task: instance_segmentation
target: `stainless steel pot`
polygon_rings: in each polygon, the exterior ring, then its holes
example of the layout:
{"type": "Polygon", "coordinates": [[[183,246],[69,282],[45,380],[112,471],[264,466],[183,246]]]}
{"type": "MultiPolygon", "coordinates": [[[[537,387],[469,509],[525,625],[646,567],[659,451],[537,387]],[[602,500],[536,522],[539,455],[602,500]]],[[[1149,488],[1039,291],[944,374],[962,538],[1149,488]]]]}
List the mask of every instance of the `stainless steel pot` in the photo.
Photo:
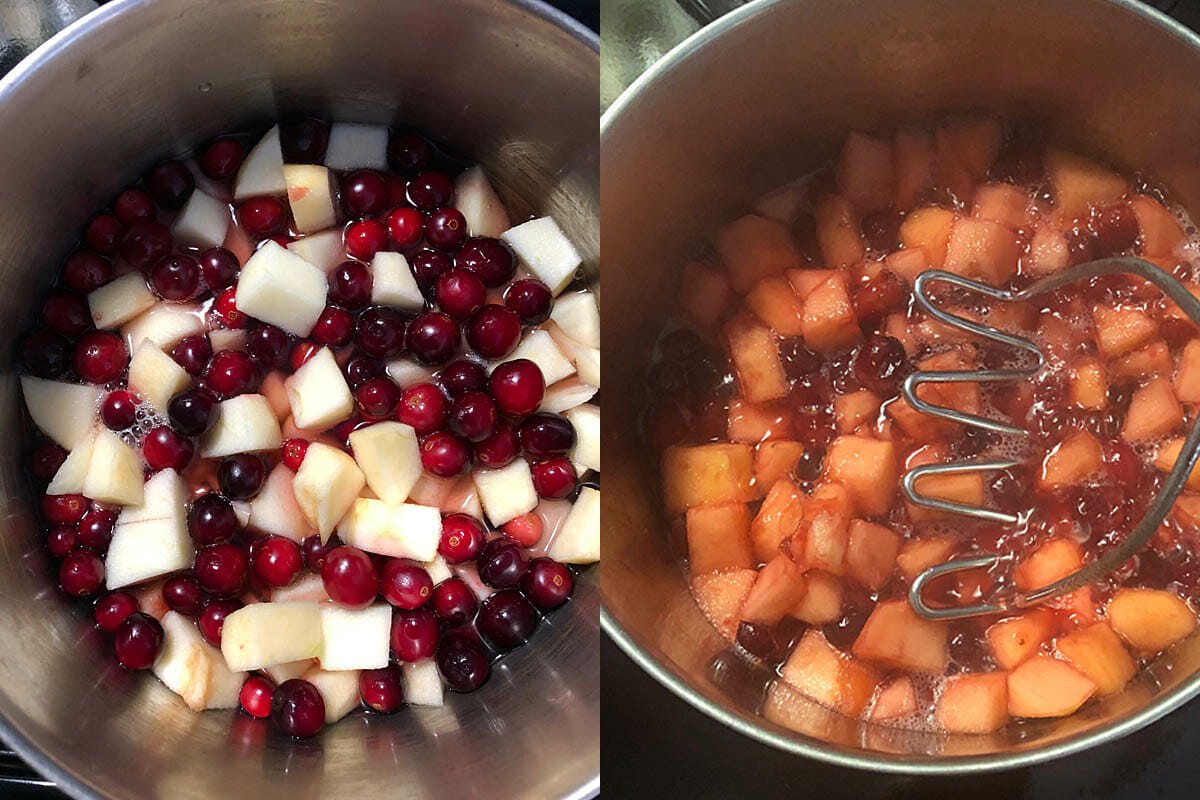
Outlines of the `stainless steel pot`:
{"type": "MultiPolygon", "coordinates": [[[[519,212],[553,213],[581,249],[593,278],[598,270],[597,41],[591,33],[536,0],[254,0],[119,0],[86,17],[51,40],[0,82],[0,219],[0,271],[6,286],[0,297],[0,350],[13,353],[14,340],[91,212],[147,166],[221,132],[266,122],[284,113],[306,111],[337,119],[403,124],[434,133],[485,164],[505,198],[519,212]]],[[[303,743],[281,738],[266,725],[232,712],[193,713],[152,677],[120,671],[85,609],[63,599],[41,546],[22,469],[19,393],[8,359],[3,359],[0,495],[4,503],[0,552],[0,735],[36,768],[79,798],[516,797],[586,797],[597,792],[599,781],[598,595],[595,569],[583,577],[572,603],[538,631],[532,644],[504,658],[483,690],[451,697],[443,709],[410,709],[392,716],[354,716],[303,743]]]]}
{"type": "Polygon", "coordinates": [[[948,110],[975,110],[1042,119],[1058,140],[1161,178],[1184,206],[1200,211],[1200,96],[1200,38],[1142,4],[1120,0],[860,0],[851,4],[816,0],[757,0],[696,33],[636,81],[604,115],[601,126],[603,223],[608,267],[605,308],[623,310],[602,320],[609,388],[605,403],[604,455],[609,465],[603,509],[606,560],[601,580],[604,629],[647,671],[690,703],[726,724],[772,746],[847,766],[909,773],[993,770],[1046,760],[1121,736],[1165,714],[1200,692],[1200,637],[1193,637],[1141,673],[1131,686],[1067,719],[1024,722],[992,736],[952,736],[903,732],[845,720],[795,695],[778,697],[769,719],[755,713],[758,686],[718,654],[723,646],[688,594],[682,571],[668,548],[660,507],[657,467],[636,434],[648,348],[675,296],[679,267],[722,223],[745,211],[754,198],[830,158],[847,131],[929,120],[948,110]]]}

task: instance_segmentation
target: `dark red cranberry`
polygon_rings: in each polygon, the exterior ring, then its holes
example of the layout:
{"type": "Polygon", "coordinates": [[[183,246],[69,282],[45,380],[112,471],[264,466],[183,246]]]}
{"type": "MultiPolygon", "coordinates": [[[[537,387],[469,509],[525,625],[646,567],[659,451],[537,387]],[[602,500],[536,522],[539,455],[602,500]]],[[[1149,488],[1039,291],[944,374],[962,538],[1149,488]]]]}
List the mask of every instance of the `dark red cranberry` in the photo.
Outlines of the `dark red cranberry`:
{"type": "Polygon", "coordinates": [[[780,354],[784,369],[788,376],[798,380],[819,372],[823,362],[822,358],[806,348],[803,341],[800,337],[784,338],[780,343],[780,354]]]}
{"type": "Polygon", "coordinates": [[[334,348],[340,348],[349,344],[353,339],[355,332],[355,318],[350,312],[336,306],[327,306],[323,311],[312,329],[311,336],[318,344],[334,348]]]}
{"type": "Polygon", "coordinates": [[[198,258],[203,276],[206,284],[215,291],[223,289],[233,284],[240,270],[240,264],[236,256],[228,250],[222,247],[214,247],[205,250],[200,253],[198,258]]]}
{"type": "Polygon", "coordinates": [[[1096,236],[1101,252],[1106,255],[1122,253],[1132,248],[1136,242],[1140,230],[1137,218],[1129,204],[1118,203],[1097,208],[1091,220],[1091,228],[1096,236]]]}
{"type": "Polygon", "coordinates": [[[536,411],[542,401],[546,389],[540,368],[534,362],[527,359],[517,359],[498,365],[493,372],[489,381],[489,391],[501,412],[512,417],[524,417],[536,411]]]}
{"type": "Polygon", "coordinates": [[[104,562],[94,553],[82,548],[76,548],[66,555],[59,566],[59,584],[63,591],[71,595],[79,597],[93,594],[102,587],[105,574],[104,562]]]}
{"type": "Polygon", "coordinates": [[[466,360],[459,360],[450,364],[443,369],[439,376],[439,382],[452,399],[456,399],[470,391],[486,391],[488,382],[487,372],[482,366],[474,362],[466,360]]]}
{"type": "Polygon", "coordinates": [[[1141,458],[1133,447],[1121,439],[1113,439],[1106,442],[1103,447],[1106,465],[1106,470],[1113,481],[1125,491],[1132,492],[1140,485],[1145,467],[1141,458]]]}
{"type": "Polygon", "coordinates": [[[373,358],[382,359],[392,358],[403,351],[405,344],[405,334],[406,326],[404,318],[396,310],[386,307],[380,306],[366,309],[360,316],[358,322],[357,345],[365,354],[373,358]]]}
{"type": "Polygon", "coordinates": [[[390,237],[397,247],[404,248],[416,245],[422,238],[425,227],[425,216],[417,209],[405,206],[401,206],[392,210],[386,217],[386,224],[390,237]]]}
{"type": "Polygon", "coordinates": [[[409,181],[407,189],[410,202],[419,209],[430,212],[447,205],[452,200],[454,189],[452,182],[444,174],[428,171],[420,174],[409,181]]]}
{"type": "Polygon", "coordinates": [[[260,719],[265,719],[270,716],[275,687],[274,683],[262,675],[251,675],[244,683],[239,694],[239,703],[242,709],[251,716],[260,719]]]}
{"type": "Polygon", "coordinates": [[[236,299],[236,285],[223,291],[217,298],[213,306],[213,313],[228,329],[241,329],[247,326],[246,316],[237,308],[236,299]]]}
{"type": "Polygon", "coordinates": [[[126,617],[118,627],[114,639],[114,648],[117,659],[126,669],[137,670],[147,669],[152,666],[163,646],[164,634],[161,624],[150,615],[140,612],[135,612],[126,617]]]}
{"type": "Polygon", "coordinates": [[[397,420],[413,427],[417,435],[424,436],[440,429],[445,425],[449,414],[449,404],[445,396],[437,386],[427,383],[412,385],[402,392],[397,414],[397,420]]]}
{"type": "Polygon", "coordinates": [[[330,302],[349,309],[360,309],[370,302],[372,290],[372,275],[364,264],[347,260],[332,270],[328,278],[328,293],[330,302]]]}
{"type": "Polygon", "coordinates": [[[496,589],[505,589],[517,586],[528,570],[530,561],[511,538],[500,536],[487,542],[482,549],[476,561],[477,570],[482,581],[489,586],[496,589]]]}
{"type": "Polygon", "coordinates": [[[414,318],[408,327],[406,341],[407,348],[418,361],[430,365],[440,365],[449,360],[457,350],[461,338],[458,328],[449,316],[435,312],[425,312],[414,318]]]}
{"type": "Polygon", "coordinates": [[[62,336],[47,329],[42,329],[30,335],[22,342],[21,353],[21,361],[26,370],[37,376],[45,378],[58,378],[67,370],[69,342],[62,336]]]}
{"type": "Polygon", "coordinates": [[[237,171],[243,160],[245,153],[243,145],[238,141],[231,139],[217,139],[206,148],[200,159],[200,166],[203,173],[209,178],[219,181],[230,177],[237,171]]]}
{"type": "Polygon", "coordinates": [[[389,142],[387,154],[389,164],[395,171],[411,173],[425,169],[433,159],[433,150],[431,145],[423,138],[415,134],[400,134],[393,137],[389,142]]]}
{"type": "Polygon", "coordinates": [[[558,414],[538,413],[529,417],[521,424],[519,433],[521,446],[524,453],[532,458],[539,459],[566,453],[574,447],[576,442],[576,432],[570,421],[558,414]]]}
{"type": "Polygon", "coordinates": [[[77,525],[55,525],[48,533],[46,539],[46,549],[54,558],[63,558],[79,545],[79,535],[77,525]]]}
{"type": "Polygon", "coordinates": [[[275,235],[283,231],[286,220],[286,211],[282,203],[273,196],[266,195],[247,199],[237,209],[238,220],[243,229],[254,238],[261,239],[275,235]]]}
{"type": "Polygon", "coordinates": [[[86,299],[77,294],[69,292],[55,292],[48,297],[42,307],[42,317],[50,328],[66,336],[78,336],[92,326],[91,313],[86,299]]]}
{"type": "Polygon", "coordinates": [[[863,386],[886,398],[896,393],[907,361],[906,353],[902,344],[892,337],[883,335],[874,335],[859,349],[854,359],[853,366],[854,375],[863,386]]]}
{"type": "Polygon", "coordinates": [[[491,397],[482,391],[470,391],[453,401],[449,423],[449,428],[452,433],[471,442],[479,442],[487,438],[494,431],[497,418],[496,406],[491,397]]]}
{"type": "Polygon", "coordinates": [[[297,738],[309,738],[319,733],[325,723],[326,713],[324,700],[315,686],[307,681],[298,678],[286,681],[276,688],[271,702],[271,718],[274,723],[284,734],[297,738]]]}
{"type": "Polygon", "coordinates": [[[524,593],[534,605],[543,610],[550,610],[558,607],[565,603],[573,592],[573,576],[566,566],[549,558],[538,558],[531,561],[529,571],[522,580],[521,587],[524,593]]]}
{"type": "Polygon", "coordinates": [[[130,225],[141,220],[154,220],[156,213],[154,202],[146,192],[137,188],[132,188],[120,192],[114,201],[114,213],[119,222],[125,225],[130,225]]]}
{"type": "Polygon", "coordinates": [[[74,351],[73,364],[76,373],[87,382],[105,384],[118,378],[125,371],[130,357],[122,336],[108,332],[94,331],[84,335],[79,341],[74,351]]]}
{"type": "Polygon", "coordinates": [[[257,495],[265,479],[266,469],[262,460],[259,456],[249,453],[241,453],[226,457],[218,467],[218,481],[223,495],[232,500],[247,500],[257,495]]]}
{"type": "Polygon", "coordinates": [[[204,388],[192,388],[175,395],[168,404],[168,416],[174,429],[187,436],[199,436],[209,430],[216,420],[217,406],[216,396],[204,388]]]}
{"type": "Polygon", "coordinates": [[[101,214],[92,219],[86,229],[84,237],[88,247],[100,253],[111,254],[115,252],[124,226],[116,216],[107,214],[101,214]]]}
{"type": "Polygon", "coordinates": [[[1070,265],[1075,265],[1093,260],[1098,257],[1099,246],[1096,236],[1090,231],[1086,229],[1074,229],[1066,231],[1068,258],[1070,265]]]}
{"type": "Polygon", "coordinates": [[[391,379],[384,377],[376,377],[368,380],[356,390],[355,396],[358,406],[365,416],[378,419],[389,416],[396,409],[401,397],[401,391],[391,379]]]}
{"type": "Polygon", "coordinates": [[[159,261],[151,273],[151,284],[160,297],[172,301],[184,301],[192,299],[199,290],[201,273],[199,262],[194,257],[184,254],[173,254],[159,261]]]}
{"type": "Polygon", "coordinates": [[[347,228],[345,234],[345,246],[348,253],[353,257],[366,261],[370,261],[376,253],[386,248],[388,241],[388,232],[385,226],[377,220],[371,219],[364,219],[350,224],[347,228]]]}
{"type": "Polygon", "coordinates": [[[170,253],[174,242],[169,231],[164,225],[148,220],[142,220],[134,223],[128,227],[122,236],[120,244],[120,253],[123,259],[135,268],[141,270],[146,270],[170,253]]]}
{"type": "Polygon", "coordinates": [[[577,478],[574,466],[568,458],[560,456],[531,464],[531,473],[534,486],[539,496],[548,499],[558,499],[568,497],[575,488],[577,478]]]}
{"type": "Polygon", "coordinates": [[[341,204],[347,215],[352,218],[374,216],[383,212],[387,205],[389,197],[387,183],[379,173],[361,168],[350,173],[341,181],[341,204]]]}
{"type": "Polygon", "coordinates": [[[166,209],[181,209],[195,189],[195,180],[192,174],[184,164],[178,161],[171,161],[157,166],[150,171],[146,178],[147,187],[157,203],[166,209]]]}
{"type": "Polygon", "coordinates": [[[474,635],[466,631],[456,630],[448,633],[438,645],[436,652],[436,662],[440,673],[447,686],[456,692],[469,692],[478,689],[489,677],[489,664],[484,648],[474,635]]]}
{"type": "Polygon", "coordinates": [[[320,572],[323,568],[328,552],[342,545],[335,533],[326,542],[322,542],[319,535],[315,534],[304,539],[301,545],[306,568],[314,572],[320,572]]]}
{"type": "Polygon", "coordinates": [[[290,438],[285,440],[281,449],[281,459],[284,465],[293,471],[299,470],[309,445],[309,441],[301,438],[290,438]]]}
{"type": "Polygon", "coordinates": [[[384,176],[388,186],[388,194],[389,198],[388,205],[393,208],[407,205],[407,187],[406,180],[399,175],[389,173],[384,176]]]}
{"type": "Polygon", "coordinates": [[[215,597],[208,600],[205,604],[197,620],[197,626],[204,640],[215,647],[220,647],[225,617],[244,606],[243,601],[238,598],[227,598],[215,597]]]}
{"type": "Polygon", "coordinates": [[[288,335],[280,329],[271,325],[258,325],[250,330],[247,339],[246,348],[251,357],[266,369],[276,369],[281,368],[287,363],[290,350],[290,341],[288,335]]]}
{"type": "Polygon", "coordinates": [[[35,448],[30,455],[29,464],[30,473],[35,480],[45,483],[50,481],[66,459],[67,451],[56,443],[48,442],[35,448]]]}
{"type": "Polygon", "coordinates": [[[417,252],[410,258],[410,264],[414,277],[423,293],[431,298],[435,291],[437,281],[443,273],[452,268],[453,264],[449,256],[444,253],[432,250],[425,249],[417,252]]]}
{"type": "Polygon", "coordinates": [[[127,592],[121,591],[114,591],[102,596],[97,602],[93,611],[94,618],[98,627],[105,632],[112,633],[116,631],[124,620],[137,611],[139,607],[135,598],[127,592]]]}
{"type": "Polygon", "coordinates": [[[742,621],[739,625],[736,635],[736,641],[740,646],[753,656],[768,662],[776,661],[779,657],[780,645],[770,627],[762,624],[756,624],[742,621]]]}
{"type": "Polygon", "coordinates": [[[208,386],[221,397],[228,398],[247,393],[256,389],[259,381],[259,370],[246,352],[235,350],[224,350],[214,354],[206,371],[206,381],[208,386]]]}
{"type": "Polygon", "coordinates": [[[78,292],[85,293],[90,292],[108,282],[113,277],[113,266],[109,261],[93,253],[86,251],[78,251],[67,260],[63,272],[63,279],[68,288],[78,292]]]}
{"type": "Polygon", "coordinates": [[[476,313],[483,305],[486,300],[486,289],[480,280],[465,270],[456,268],[447,271],[439,277],[435,290],[436,301],[443,312],[457,319],[465,319],[476,313]]]}
{"type": "Polygon", "coordinates": [[[117,516],[115,512],[102,510],[98,510],[87,513],[80,521],[78,534],[80,545],[102,557],[107,553],[111,540],[117,516]]]}
{"type": "Polygon", "coordinates": [[[201,496],[192,502],[188,515],[188,529],[193,540],[200,545],[212,544],[229,540],[238,529],[237,517],[229,500],[219,494],[211,492],[201,496]]]}
{"type": "Polygon", "coordinates": [[[304,340],[298,342],[293,346],[290,357],[290,363],[293,371],[300,369],[307,361],[318,353],[320,348],[315,342],[304,340]]]}
{"type": "Polygon", "coordinates": [[[457,576],[444,581],[433,589],[431,599],[431,606],[439,621],[445,626],[451,628],[470,622],[474,617],[477,607],[475,595],[465,581],[457,576]]]}
{"type": "Polygon", "coordinates": [[[517,430],[511,423],[503,419],[498,419],[490,435],[474,444],[474,454],[476,462],[481,466],[487,468],[498,468],[510,463],[520,451],[520,441],[517,430]]]}
{"type": "Polygon", "coordinates": [[[476,626],[486,639],[497,649],[510,649],[519,645],[529,638],[537,624],[537,616],[531,603],[519,592],[512,589],[497,592],[485,599],[481,606],[476,622],[476,626]]]}
{"type": "Polygon", "coordinates": [[[467,238],[467,222],[461,212],[451,206],[434,211],[427,219],[425,223],[425,236],[428,243],[434,247],[446,251],[452,251],[458,249],[467,238]]]}
{"type": "Polygon", "coordinates": [[[908,302],[909,293],[907,285],[894,273],[887,269],[881,269],[877,274],[855,289],[852,301],[857,315],[861,321],[874,321],[891,311],[901,308],[908,302]]]}
{"type": "Polygon", "coordinates": [[[863,218],[861,228],[863,236],[869,248],[873,250],[886,253],[896,249],[899,244],[900,217],[894,212],[886,211],[868,213],[863,218]]]}
{"type": "Polygon", "coordinates": [[[104,423],[111,431],[123,431],[133,426],[136,420],[137,399],[131,392],[123,390],[115,390],[106,396],[101,407],[101,417],[104,423]]]}
{"type": "Polygon", "coordinates": [[[322,579],[326,592],[333,601],[351,608],[365,608],[374,600],[380,589],[380,580],[374,565],[370,558],[360,549],[348,546],[341,546],[330,551],[326,556],[321,572],[322,579]]]}
{"type": "Polygon", "coordinates": [[[404,697],[400,667],[394,663],[378,669],[363,670],[360,674],[360,696],[363,702],[375,711],[383,713],[393,713],[403,705],[404,697]]]}
{"type": "Polygon", "coordinates": [[[213,595],[228,597],[237,595],[244,586],[249,566],[246,551],[241,547],[230,542],[220,542],[205,547],[197,553],[194,565],[195,579],[204,590],[213,595]]]}
{"type": "Polygon", "coordinates": [[[476,559],[485,544],[485,530],[482,524],[473,517],[464,513],[455,513],[445,517],[442,522],[442,532],[438,547],[438,551],[449,564],[464,563],[476,559]]]}
{"type": "Polygon", "coordinates": [[[345,364],[344,371],[347,382],[352,390],[356,390],[369,380],[373,378],[386,376],[386,371],[382,363],[366,356],[354,356],[345,364]]]}
{"type": "Polygon", "coordinates": [[[174,346],[171,353],[174,360],[191,375],[197,376],[203,373],[213,355],[211,345],[206,335],[196,335],[183,338],[174,346]]]}
{"type": "Polygon", "coordinates": [[[467,340],[473,350],[481,356],[491,360],[500,359],[507,355],[515,348],[521,334],[521,321],[514,312],[503,306],[492,304],[483,307],[468,323],[466,331],[467,340]]]}
{"type": "Polygon", "coordinates": [[[87,512],[89,505],[85,497],[79,494],[64,494],[60,495],[43,495],[41,502],[42,514],[50,524],[69,524],[78,522],[87,512]]]}
{"type": "Polygon", "coordinates": [[[184,616],[193,617],[200,613],[204,605],[205,597],[198,582],[192,577],[188,575],[176,575],[166,580],[161,589],[162,598],[169,608],[184,616]]]}
{"type": "Polygon", "coordinates": [[[280,124],[280,144],[285,163],[319,163],[324,157],[328,141],[328,127],[321,121],[309,118],[302,118],[280,124]]]}
{"type": "Polygon", "coordinates": [[[381,593],[385,600],[394,606],[404,609],[417,609],[428,601],[433,589],[433,583],[427,571],[418,563],[409,559],[393,558],[385,562],[380,574],[381,593]]]}
{"type": "Polygon", "coordinates": [[[414,610],[397,609],[393,614],[391,630],[391,648],[399,660],[413,663],[433,656],[438,644],[439,632],[438,622],[432,611],[426,607],[414,610]]]}
{"type": "Polygon", "coordinates": [[[428,472],[441,477],[454,477],[460,474],[469,462],[471,451],[469,445],[461,439],[446,431],[436,431],[425,438],[420,447],[422,465],[428,472]]]}
{"type": "Polygon", "coordinates": [[[525,279],[513,282],[504,293],[505,306],[516,313],[523,325],[536,325],[548,319],[552,304],[552,295],[549,289],[543,282],[533,279],[525,279]]]}
{"type": "Polygon", "coordinates": [[[497,239],[486,237],[473,237],[466,240],[456,257],[457,266],[475,274],[488,288],[497,288],[511,280],[516,271],[516,258],[504,243],[497,239]]]}
{"type": "Polygon", "coordinates": [[[303,558],[299,545],[294,541],[278,536],[271,536],[259,543],[254,552],[252,559],[252,567],[256,575],[269,586],[282,587],[291,584],[303,567],[303,558]]]}

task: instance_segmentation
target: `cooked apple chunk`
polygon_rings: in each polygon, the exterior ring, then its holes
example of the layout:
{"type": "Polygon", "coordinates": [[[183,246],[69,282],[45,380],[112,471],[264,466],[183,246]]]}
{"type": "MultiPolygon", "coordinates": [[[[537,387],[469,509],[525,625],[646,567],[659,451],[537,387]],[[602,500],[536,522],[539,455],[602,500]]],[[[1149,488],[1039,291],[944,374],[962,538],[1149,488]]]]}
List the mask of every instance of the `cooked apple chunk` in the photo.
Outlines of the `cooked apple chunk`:
{"type": "Polygon", "coordinates": [[[1171,591],[1139,588],[1124,588],[1117,591],[1108,604],[1106,613],[1113,630],[1136,650],[1147,653],[1154,653],[1163,650],[1191,633],[1197,626],[1197,615],[1185,601],[1171,591]]]}
{"type": "Polygon", "coordinates": [[[999,730],[1009,721],[1007,676],[1001,672],[986,672],[973,674],[965,673],[949,677],[938,699],[935,713],[938,723],[949,733],[984,734],[999,730]]]}
{"type": "Polygon", "coordinates": [[[1097,687],[1096,683],[1066,662],[1047,654],[1033,656],[1007,675],[1008,703],[1008,713],[1018,717],[1059,717],[1071,714],[1096,693],[1097,687]]]}
{"type": "Polygon", "coordinates": [[[708,503],[748,502],[756,498],[752,484],[753,474],[753,452],[747,444],[710,444],[694,446],[669,447],[663,457],[664,493],[667,506],[672,510],[683,511],[691,507],[708,503]]]}

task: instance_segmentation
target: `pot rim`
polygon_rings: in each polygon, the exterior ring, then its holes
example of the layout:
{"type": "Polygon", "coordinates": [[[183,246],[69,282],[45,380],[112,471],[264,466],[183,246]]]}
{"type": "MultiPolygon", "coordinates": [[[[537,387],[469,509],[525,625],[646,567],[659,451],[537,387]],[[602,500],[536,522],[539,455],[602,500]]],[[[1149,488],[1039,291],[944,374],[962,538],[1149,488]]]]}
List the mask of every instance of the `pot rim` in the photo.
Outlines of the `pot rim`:
{"type": "MultiPolygon", "coordinates": [[[[107,24],[111,18],[135,13],[144,0],[114,0],[74,21],[36,48],[0,79],[0,106],[34,72],[67,51],[94,26],[107,24]]],[[[0,713],[0,738],[40,775],[54,783],[57,789],[78,800],[107,800],[86,779],[69,771],[50,755],[39,748],[4,715],[0,713]]],[[[572,17],[540,0],[501,0],[531,16],[551,23],[568,34],[598,55],[600,47],[599,35],[572,17]]],[[[564,797],[563,800],[580,800],[599,796],[601,775],[597,773],[564,797]]]]}
{"type": "MultiPolygon", "coordinates": [[[[1023,767],[1049,761],[1119,739],[1165,716],[1200,693],[1200,670],[1132,715],[1117,723],[1028,750],[977,756],[930,756],[889,754],[885,752],[845,751],[813,737],[774,730],[708,699],[636,642],[603,603],[602,597],[601,628],[629,658],[670,691],[696,709],[741,734],[768,746],[835,765],[878,772],[914,775],[975,774],[1023,767]]],[[[633,107],[675,68],[682,65],[697,53],[759,12],[792,0],[754,0],[694,32],[636,78],[601,115],[600,133],[602,154],[605,137],[628,109],[633,107]]],[[[1135,0],[1100,0],[1137,15],[1200,52],[1200,36],[1166,14],[1135,0]]]]}

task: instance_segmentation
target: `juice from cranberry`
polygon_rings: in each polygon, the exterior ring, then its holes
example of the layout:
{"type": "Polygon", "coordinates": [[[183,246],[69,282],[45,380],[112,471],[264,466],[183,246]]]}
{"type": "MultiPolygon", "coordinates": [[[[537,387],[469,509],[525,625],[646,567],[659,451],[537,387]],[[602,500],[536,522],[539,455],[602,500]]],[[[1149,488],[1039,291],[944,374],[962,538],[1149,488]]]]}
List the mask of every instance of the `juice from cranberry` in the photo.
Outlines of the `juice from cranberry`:
{"type": "Polygon", "coordinates": [[[977,552],[1007,556],[994,567],[937,578],[925,591],[933,605],[964,606],[1052,583],[1098,557],[1128,536],[1172,467],[1200,399],[1200,332],[1159,290],[1127,275],[1095,278],[1019,304],[982,301],[978,295],[938,288],[935,302],[951,313],[1033,339],[1047,359],[1032,381],[924,384],[917,394],[932,404],[1014,423],[1028,438],[991,433],[920,413],[900,393],[901,380],[913,371],[993,369],[1021,364],[1022,353],[943,324],[918,310],[909,287],[922,270],[940,268],[999,287],[1020,288],[1071,265],[1109,255],[1138,254],[1200,291],[1200,240],[1187,216],[1152,185],[992,120],[952,119],[928,129],[849,135],[835,164],[763,198],[751,213],[719,229],[710,258],[684,265],[679,293],[680,319],[658,342],[643,430],[662,459],[664,498],[700,609],[745,657],[777,668],[778,681],[847,716],[888,724],[969,733],[994,732],[1015,718],[1066,716],[1094,698],[1121,691],[1142,664],[1194,631],[1200,591],[1200,492],[1193,479],[1147,547],[1108,578],[1031,609],[951,622],[926,621],[911,609],[906,595],[913,578],[932,565],[977,552]],[[900,476],[917,465],[1013,458],[1020,466],[999,472],[930,476],[917,483],[922,495],[1019,514],[1017,525],[987,523],[910,504],[898,490],[900,476]]]}

